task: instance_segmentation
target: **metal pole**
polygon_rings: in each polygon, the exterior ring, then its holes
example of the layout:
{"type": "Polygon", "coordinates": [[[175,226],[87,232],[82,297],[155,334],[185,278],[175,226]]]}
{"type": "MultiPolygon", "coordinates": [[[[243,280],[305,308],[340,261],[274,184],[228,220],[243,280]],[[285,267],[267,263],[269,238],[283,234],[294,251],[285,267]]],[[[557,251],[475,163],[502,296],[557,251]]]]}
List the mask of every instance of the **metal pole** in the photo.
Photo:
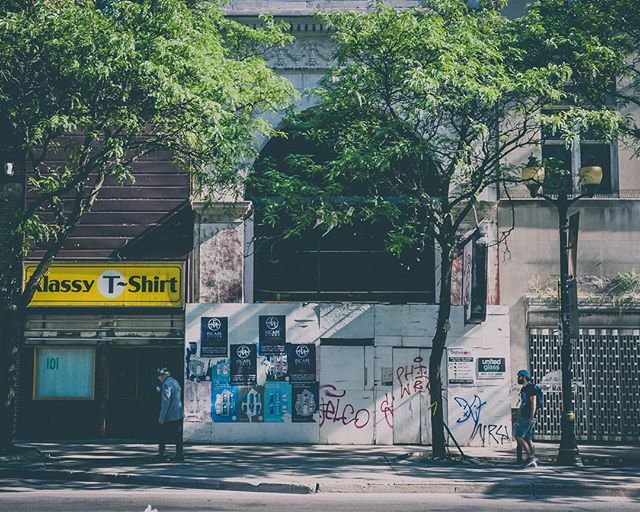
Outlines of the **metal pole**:
{"type": "Polygon", "coordinates": [[[568,214],[569,206],[575,201],[569,201],[566,192],[561,192],[554,203],[558,209],[559,221],[560,255],[560,319],[562,338],[561,354],[562,390],[561,440],[557,459],[557,463],[561,465],[582,465],[578,449],[575,433],[575,416],[572,383],[572,346],[574,342],[573,338],[578,333],[572,333],[570,322],[569,289],[568,234],[569,229],[568,214]]]}

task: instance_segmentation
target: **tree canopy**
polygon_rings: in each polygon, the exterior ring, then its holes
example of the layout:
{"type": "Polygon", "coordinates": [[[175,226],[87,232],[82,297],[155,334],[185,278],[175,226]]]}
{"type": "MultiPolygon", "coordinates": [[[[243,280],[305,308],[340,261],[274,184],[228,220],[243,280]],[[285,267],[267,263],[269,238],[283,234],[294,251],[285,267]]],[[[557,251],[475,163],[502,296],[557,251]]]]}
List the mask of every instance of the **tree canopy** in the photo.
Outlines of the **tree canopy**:
{"type": "Polygon", "coordinates": [[[603,109],[610,107],[640,109],[640,3],[634,0],[538,0],[527,5],[527,15],[515,22],[517,28],[521,33],[522,47],[527,48],[526,65],[543,65],[548,62],[568,66],[572,72],[565,93],[564,102],[572,107],[563,116],[573,116],[574,127],[591,121],[601,126],[605,132],[617,130],[620,136],[635,147],[637,153],[640,149],[640,120],[637,116],[616,117],[610,109],[608,118],[603,117],[603,109]]]}
{"type": "Polygon", "coordinates": [[[285,106],[293,93],[292,85],[269,69],[260,52],[290,39],[282,24],[265,17],[257,30],[225,18],[216,0],[63,0],[0,0],[0,163],[11,163],[27,188],[16,194],[0,180],[0,211],[3,216],[0,243],[0,449],[11,443],[12,405],[16,391],[16,363],[22,338],[24,313],[38,283],[81,217],[91,209],[107,176],[124,185],[135,180],[132,167],[138,158],[161,150],[170,152],[178,166],[192,175],[193,191],[206,199],[211,192],[235,186],[242,180],[242,164],[253,156],[255,133],[272,133],[260,114],[285,106]],[[37,268],[23,288],[21,260],[35,246],[45,251],[37,268]],[[26,207],[20,197],[29,197],[26,207]]]}
{"type": "Polygon", "coordinates": [[[15,212],[14,231],[26,244],[11,243],[16,258],[35,244],[48,249],[42,268],[59,248],[70,230],[91,206],[104,179],[112,175],[122,183],[134,181],[130,166],[140,157],[159,150],[169,150],[181,168],[192,173],[195,192],[234,185],[240,179],[239,165],[253,154],[255,131],[269,132],[270,128],[260,118],[261,112],[274,110],[286,104],[293,92],[289,82],[274,75],[260,55],[260,50],[286,42],[289,38],[278,23],[265,17],[262,29],[253,29],[225,18],[217,2],[172,0],[113,0],[98,3],[88,0],[35,0],[20,2],[3,0],[0,9],[0,156],[28,170],[28,208],[15,212]],[[65,155],[63,165],[50,164],[54,153],[65,155]]]}
{"type": "MultiPolygon", "coordinates": [[[[442,404],[441,362],[449,327],[452,261],[458,255],[461,230],[483,191],[504,182],[516,180],[513,167],[501,165],[512,154],[542,140],[541,124],[543,106],[565,102],[572,75],[571,61],[531,59],[526,22],[506,19],[495,4],[473,8],[461,0],[427,0],[414,9],[394,10],[379,1],[369,13],[320,13],[321,19],[333,29],[336,64],[317,91],[320,103],[310,111],[293,117],[292,123],[307,137],[329,150],[322,155],[290,154],[284,167],[268,162],[257,169],[252,178],[255,194],[262,197],[260,205],[263,220],[274,225],[286,219],[285,236],[297,236],[309,229],[331,230],[336,226],[383,220],[387,226],[387,249],[398,255],[410,248],[429,250],[435,241],[440,251],[438,317],[429,366],[434,455],[445,456],[442,404]]],[[[567,133],[579,115],[586,125],[616,124],[617,114],[606,107],[598,113],[576,108],[569,117],[552,120],[567,133]]]]}

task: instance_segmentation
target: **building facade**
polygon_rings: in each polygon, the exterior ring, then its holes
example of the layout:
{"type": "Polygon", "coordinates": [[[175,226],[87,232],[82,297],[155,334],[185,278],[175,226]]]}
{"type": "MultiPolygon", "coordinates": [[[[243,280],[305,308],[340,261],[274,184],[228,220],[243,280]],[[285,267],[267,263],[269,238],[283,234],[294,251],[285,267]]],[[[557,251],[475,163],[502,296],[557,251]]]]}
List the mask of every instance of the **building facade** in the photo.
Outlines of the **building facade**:
{"type": "MultiPolygon", "coordinates": [[[[387,258],[374,237],[355,241],[341,233],[327,240],[308,239],[289,246],[257,247],[254,240],[263,228],[254,217],[251,197],[222,199],[213,207],[189,196],[188,178],[170,165],[166,154],[145,161],[138,171],[145,187],[110,187],[75,232],[60,258],[67,263],[88,264],[97,276],[122,264],[146,264],[150,280],[166,265],[179,265],[181,299],[160,304],[107,306],[100,302],[85,306],[37,304],[30,310],[21,368],[18,433],[22,437],[153,437],[157,403],[152,374],[156,366],[170,366],[185,381],[185,439],[197,442],[429,443],[428,399],[422,367],[428,356],[434,321],[438,249],[409,273],[387,258]],[[75,371],[86,383],[82,396],[47,396],[46,370],[54,372],[59,357],[75,358],[75,371]],[[261,353],[260,318],[285,317],[286,327],[277,353],[261,353]],[[292,365],[291,347],[300,346],[315,353],[314,378],[296,382],[282,367],[292,365]],[[233,383],[231,369],[241,346],[256,370],[233,383]],[[225,327],[226,336],[216,349],[208,345],[209,321],[225,327]],[[37,427],[37,418],[52,417],[50,428],[37,427]],[[411,394],[404,390],[411,372],[411,394]],[[375,267],[386,270],[373,278],[375,267]]],[[[524,187],[504,198],[496,189],[484,192],[478,214],[487,239],[494,240],[514,225],[506,243],[487,251],[487,320],[479,325],[465,323],[465,306],[455,306],[444,368],[448,426],[463,445],[501,445],[511,440],[509,409],[518,405],[511,374],[519,368],[530,368],[547,393],[541,438],[559,438],[559,352],[557,286],[559,260],[557,213],[541,199],[528,198],[524,187]]],[[[559,154],[575,172],[584,164],[603,166],[606,180],[594,199],[582,199],[573,209],[581,213],[578,252],[581,338],[574,354],[579,439],[640,442],[640,307],[631,299],[622,304],[605,300],[606,284],[619,274],[636,270],[639,239],[636,221],[640,212],[640,164],[622,140],[613,144],[587,138],[569,154],[559,154]]],[[[266,11],[290,23],[294,42],[267,55],[271,66],[303,92],[313,88],[332,66],[330,33],[312,15],[317,8],[365,10],[367,1],[267,2],[236,0],[227,5],[227,14],[249,25],[259,25],[259,14],[266,11]]],[[[523,165],[532,152],[539,157],[563,151],[552,139],[545,147],[525,148],[502,164],[523,165]]],[[[457,260],[453,294],[455,304],[464,303],[464,258],[457,260]]],[[[274,141],[256,140],[263,157],[288,150],[274,141]]],[[[313,96],[303,95],[295,106],[301,110],[313,106],[313,96]]],[[[517,16],[523,5],[512,1],[507,13],[517,16]]],[[[417,4],[408,1],[392,3],[400,8],[417,4]]],[[[281,127],[282,117],[274,116],[268,120],[281,127]]],[[[475,221],[461,231],[475,229],[475,221]]]]}
{"type": "MultiPolygon", "coordinates": [[[[188,201],[190,188],[189,176],[174,166],[169,153],[157,153],[137,161],[134,171],[136,182],[120,184],[108,178],[93,209],[72,232],[56,260],[42,281],[28,309],[24,344],[20,355],[16,426],[17,437],[30,439],[116,437],[121,438],[153,438],[157,428],[157,400],[155,369],[166,365],[182,378],[184,314],[192,245],[193,213],[188,201]]],[[[42,253],[35,250],[24,264],[25,280],[29,277],[42,253]]]]}

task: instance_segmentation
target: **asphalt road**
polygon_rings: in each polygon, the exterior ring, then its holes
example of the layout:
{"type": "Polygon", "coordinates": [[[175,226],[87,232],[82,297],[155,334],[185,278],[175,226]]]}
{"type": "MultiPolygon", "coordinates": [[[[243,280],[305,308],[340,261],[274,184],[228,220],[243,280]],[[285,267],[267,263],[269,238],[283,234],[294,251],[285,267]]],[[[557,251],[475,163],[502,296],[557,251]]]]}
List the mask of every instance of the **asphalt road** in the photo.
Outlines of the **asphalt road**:
{"type": "Polygon", "coordinates": [[[599,511],[640,511],[640,499],[614,498],[589,498],[583,499],[560,497],[548,498],[429,494],[337,494],[293,495],[183,489],[154,489],[103,484],[87,484],[49,483],[30,481],[0,481],[0,512],[101,512],[144,512],[149,504],[159,512],[192,512],[205,511],[244,512],[254,510],[280,512],[396,512],[455,511],[516,511],[521,512],[560,511],[564,512],[599,511]]]}

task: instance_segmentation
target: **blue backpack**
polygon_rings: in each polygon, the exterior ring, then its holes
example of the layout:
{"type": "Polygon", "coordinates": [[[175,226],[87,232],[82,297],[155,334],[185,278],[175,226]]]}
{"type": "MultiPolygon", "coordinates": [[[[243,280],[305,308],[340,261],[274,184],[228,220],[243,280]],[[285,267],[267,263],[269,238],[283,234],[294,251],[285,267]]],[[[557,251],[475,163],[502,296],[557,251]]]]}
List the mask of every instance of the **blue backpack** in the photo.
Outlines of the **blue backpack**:
{"type": "Polygon", "coordinates": [[[536,396],[536,409],[538,410],[542,408],[544,404],[544,398],[543,391],[540,385],[540,384],[537,383],[533,385],[535,390],[536,396]]]}

